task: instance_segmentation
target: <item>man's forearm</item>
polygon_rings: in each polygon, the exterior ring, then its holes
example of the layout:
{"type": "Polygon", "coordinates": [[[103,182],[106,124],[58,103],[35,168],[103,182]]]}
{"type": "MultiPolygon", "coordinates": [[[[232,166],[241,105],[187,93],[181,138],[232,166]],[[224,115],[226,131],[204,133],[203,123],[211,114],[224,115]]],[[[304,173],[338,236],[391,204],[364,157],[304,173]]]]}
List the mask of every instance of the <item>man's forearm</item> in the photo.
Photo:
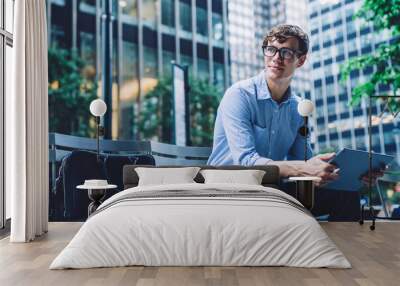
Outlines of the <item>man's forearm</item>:
{"type": "Polygon", "coordinates": [[[302,176],[311,175],[306,172],[305,163],[304,161],[271,161],[267,164],[270,165],[275,165],[279,167],[280,171],[280,176],[283,177],[298,176],[302,176]]]}

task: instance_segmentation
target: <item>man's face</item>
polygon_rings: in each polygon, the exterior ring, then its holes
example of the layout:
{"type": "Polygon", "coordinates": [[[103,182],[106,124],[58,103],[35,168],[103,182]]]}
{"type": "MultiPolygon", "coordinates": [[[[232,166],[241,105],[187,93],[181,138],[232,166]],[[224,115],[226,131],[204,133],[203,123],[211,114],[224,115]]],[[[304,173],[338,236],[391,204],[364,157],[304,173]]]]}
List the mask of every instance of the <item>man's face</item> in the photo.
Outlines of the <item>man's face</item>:
{"type": "MultiPolygon", "coordinates": [[[[284,79],[289,79],[293,76],[295,69],[301,67],[304,63],[306,58],[306,54],[301,56],[296,52],[293,59],[281,58],[278,50],[274,56],[268,56],[264,55],[264,60],[265,68],[267,72],[267,77],[271,79],[277,79],[275,80],[284,79]]],[[[294,51],[298,51],[299,47],[298,40],[295,38],[288,38],[285,42],[281,43],[275,40],[275,41],[268,42],[268,46],[274,47],[278,49],[284,48],[288,48],[294,51]]],[[[270,51],[274,49],[273,48],[269,48],[270,51]]]]}

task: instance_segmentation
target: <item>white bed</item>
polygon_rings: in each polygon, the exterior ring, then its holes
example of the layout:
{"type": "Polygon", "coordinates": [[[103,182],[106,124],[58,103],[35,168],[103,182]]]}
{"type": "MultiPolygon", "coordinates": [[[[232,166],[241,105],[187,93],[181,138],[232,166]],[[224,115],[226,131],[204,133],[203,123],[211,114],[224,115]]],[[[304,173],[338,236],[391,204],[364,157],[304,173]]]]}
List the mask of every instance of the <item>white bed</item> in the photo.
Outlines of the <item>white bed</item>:
{"type": "Polygon", "coordinates": [[[156,266],[277,266],[351,268],[350,264],[313,217],[292,197],[279,190],[261,186],[233,184],[204,184],[192,183],[184,184],[134,187],[119,193],[110,198],[101,205],[96,213],[87,220],[69,244],[56,258],[49,269],[106,267],[135,265],[156,266]],[[190,194],[201,194],[195,197],[190,194]]]}

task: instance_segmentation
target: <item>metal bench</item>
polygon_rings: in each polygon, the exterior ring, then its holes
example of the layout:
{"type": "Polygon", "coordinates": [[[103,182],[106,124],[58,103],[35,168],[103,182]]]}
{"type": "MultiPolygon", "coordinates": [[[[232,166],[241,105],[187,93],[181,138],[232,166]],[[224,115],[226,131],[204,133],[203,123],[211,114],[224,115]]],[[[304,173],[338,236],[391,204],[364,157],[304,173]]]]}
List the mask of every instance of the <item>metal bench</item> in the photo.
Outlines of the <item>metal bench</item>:
{"type": "MultiPolygon", "coordinates": [[[[100,152],[104,154],[116,154],[125,155],[129,154],[133,155],[150,154],[154,157],[157,166],[168,165],[205,165],[211,152],[211,147],[205,147],[180,146],[152,141],[118,140],[100,140],[100,152]]],[[[51,174],[51,187],[54,186],[57,170],[57,166],[61,161],[63,157],[75,150],[97,151],[96,139],[68,135],[56,133],[49,133],[49,159],[51,174]]]]}

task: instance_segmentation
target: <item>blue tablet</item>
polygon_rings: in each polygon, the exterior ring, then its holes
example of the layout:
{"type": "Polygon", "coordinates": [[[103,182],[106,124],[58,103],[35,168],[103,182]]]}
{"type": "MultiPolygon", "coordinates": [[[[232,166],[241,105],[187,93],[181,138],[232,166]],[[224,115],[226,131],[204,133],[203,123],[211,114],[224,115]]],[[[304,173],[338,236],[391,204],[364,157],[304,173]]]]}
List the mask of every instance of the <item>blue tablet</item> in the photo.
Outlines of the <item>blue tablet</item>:
{"type": "MultiPolygon", "coordinates": [[[[347,191],[358,191],[363,185],[360,178],[369,171],[369,161],[368,152],[366,151],[354,150],[345,148],[338,152],[334,158],[328,162],[335,165],[341,170],[338,171],[339,177],[338,179],[325,185],[324,188],[331,189],[347,191]]],[[[372,169],[378,169],[387,165],[395,158],[389,155],[376,153],[372,153],[372,169]]]]}

